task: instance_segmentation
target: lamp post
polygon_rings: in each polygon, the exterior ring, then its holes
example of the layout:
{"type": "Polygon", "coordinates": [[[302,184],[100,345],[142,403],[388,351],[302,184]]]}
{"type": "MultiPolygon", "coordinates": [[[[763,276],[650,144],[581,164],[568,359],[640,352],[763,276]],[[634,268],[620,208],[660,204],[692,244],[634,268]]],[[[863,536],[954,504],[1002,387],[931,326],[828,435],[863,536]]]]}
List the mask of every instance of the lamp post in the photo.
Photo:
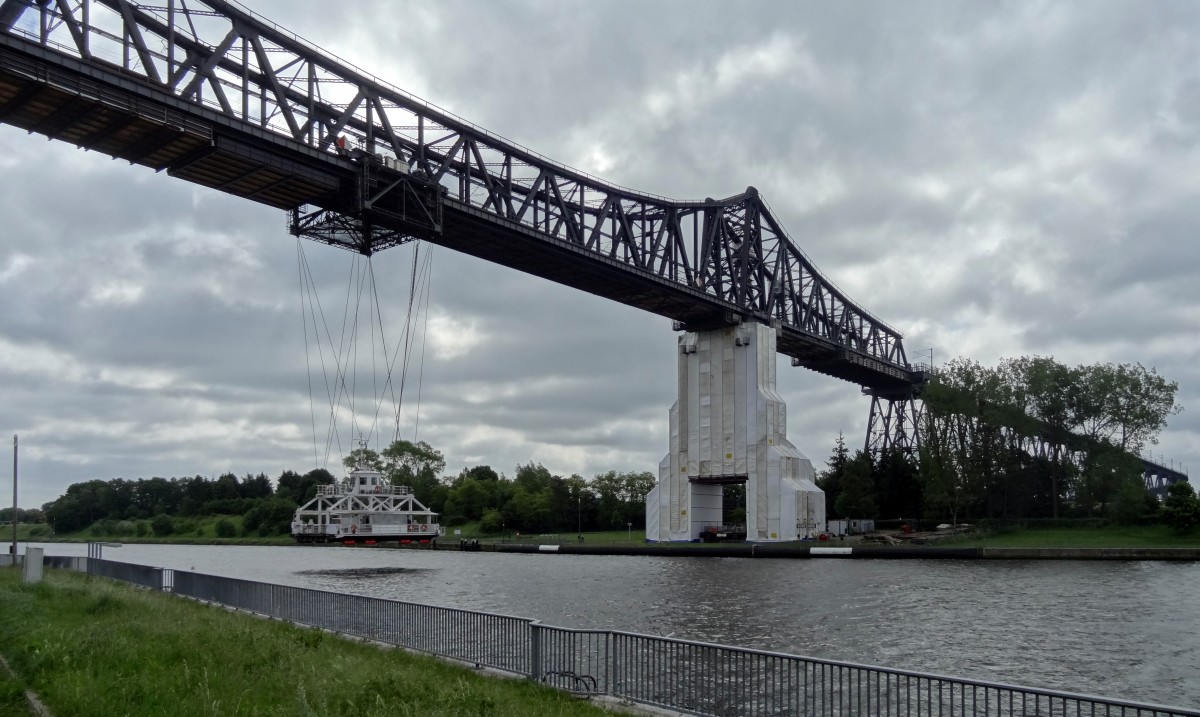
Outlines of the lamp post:
{"type": "Polygon", "coordinates": [[[13,508],[12,519],[13,533],[11,551],[13,563],[15,566],[17,557],[17,512],[18,492],[17,488],[18,470],[18,436],[14,433],[13,448],[13,508]]]}
{"type": "Polygon", "coordinates": [[[581,519],[581,495],[577,495],[577,533],[580,538],[582,538],[581,519]]]}

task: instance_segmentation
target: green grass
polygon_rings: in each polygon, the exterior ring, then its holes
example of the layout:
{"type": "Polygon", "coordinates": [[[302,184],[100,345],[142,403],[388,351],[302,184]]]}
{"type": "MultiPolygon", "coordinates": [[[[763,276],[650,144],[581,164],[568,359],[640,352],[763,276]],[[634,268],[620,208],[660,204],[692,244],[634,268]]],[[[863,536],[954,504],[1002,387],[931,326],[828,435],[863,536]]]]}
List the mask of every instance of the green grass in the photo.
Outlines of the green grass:
{"type": "Polygon", "coordinates": [[[1095,528],[1036,528],[1016,529],[987,533],[976,533],[937,541],[936,545],[953,547],[1094,548],[1200,548],[1200,530],[1194,530],[1182,536],[1163,525],[1144,526],[1111,526],[1095,528]]]}
{"type": "Polygon", "coordinates": [[[24,696],[24,686],[19,680],[15,679],[6,671],[0,668],[0,714],[7,715],[19,715],[28,713],[26,702],[24,696]]]}
{"type": "Polygon", "coordinates": [[[0,569],[0,648],[20,680],[0,676],[0,714],[24,714],[22,689],[32,688],[55,716],[160,715],[180,716],[237,715],[273,716],[316,715],[437,717],[527,715],[612,715],[603,709],[530,681],[492,678],[431,658],[346,640],[318,631],[260,619],[79,574],[49,571],[42,583],[24,586],[13,568],[0,569]]]}
{"type": "MultiPolygon", "coordinates": [[[[52,538],[52,530],[48,524],[19,523],[17,534],[18,540],[23,542],[34,541],[44,541],[52,538]]],[[[0,525],[0,543],[12,542],[12,528],[11,524],[0,525]]]]}

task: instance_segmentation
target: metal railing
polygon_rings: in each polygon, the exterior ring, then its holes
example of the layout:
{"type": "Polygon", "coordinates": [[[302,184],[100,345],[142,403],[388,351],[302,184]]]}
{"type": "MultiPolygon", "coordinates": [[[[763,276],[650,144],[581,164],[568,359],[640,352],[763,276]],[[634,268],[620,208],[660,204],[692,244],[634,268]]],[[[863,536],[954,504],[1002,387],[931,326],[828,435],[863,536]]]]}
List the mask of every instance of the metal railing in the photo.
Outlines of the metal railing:
{"type": "Polygon", "coordinates": [[[89,557],[86,562],[86,570],[88,574],[114,579],[161,591],[163,587],[163,575],[164,569],[89,557]]]}
{"type": "Polygon", "coordinates": [[[516,674],[528,675],[532,669],[529,660],[529,631],[530,619],[324,591],[221,577],[176,570],[173,574],[173,593],[185,596],[376,641],[399,646],[516,674]]]}
{"type": "Polygon", "coordinates": [[[618,631],[553,627],[525,618],[471,611],[90,559],[87,572],[158,589],[172,589],[175,594],[520,675],[573,693],[610,696],[633,703],[697,715],[752,717],[781,715],[903,717],[1013,717],[1031,715],[1050,717],[1200,717],[1200,711],[1042,689],[618,631]]]}
{"type": "Polygon", "coordinates": [[[71,570],[81,572],[87,572],[87,558],[76,556],[59,556],[43,555],[43,566],[46,568],[71,570]]]}

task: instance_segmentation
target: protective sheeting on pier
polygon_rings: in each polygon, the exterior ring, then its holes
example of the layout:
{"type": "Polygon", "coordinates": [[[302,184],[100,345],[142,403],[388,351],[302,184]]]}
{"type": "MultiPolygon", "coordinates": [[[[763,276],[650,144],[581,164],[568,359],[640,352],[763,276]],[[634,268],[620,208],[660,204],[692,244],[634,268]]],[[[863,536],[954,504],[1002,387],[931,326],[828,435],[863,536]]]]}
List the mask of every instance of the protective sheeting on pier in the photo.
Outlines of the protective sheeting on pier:
{"type": "Polygon", "coordinates": [[[815,535],[823,530],[825,519],[824,493],[814,484],[815,474],[810,460],[786,438],[786,406],[776,392],[776,329],[754,323],[700,332],[690,332],[679,335],[678,398],[670,410],[670,450],[659,465],[659,482],[647,497],[647,539],[654,541],[687,541],[699,538],[707,531],[725,534],[743,531],[749,541],[787,541],[815,535]],[[746,525],[730,526],[723,521],[723,485],[743,483],[746,488],[746,525]]]}

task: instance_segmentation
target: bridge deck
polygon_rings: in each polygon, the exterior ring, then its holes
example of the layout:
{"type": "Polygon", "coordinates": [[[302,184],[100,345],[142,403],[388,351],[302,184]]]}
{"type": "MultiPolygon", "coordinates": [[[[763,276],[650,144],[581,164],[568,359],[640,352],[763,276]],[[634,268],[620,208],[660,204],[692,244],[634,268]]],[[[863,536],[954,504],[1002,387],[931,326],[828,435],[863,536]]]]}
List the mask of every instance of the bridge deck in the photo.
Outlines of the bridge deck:
{"type": "MultiPolygon", "coordinates": [[[[348,159],[331,153],[306,153],[275,136],[267,137],[215,111],[182,101],[152,84],[99,61],[83,62],[0,33],[0,121],[87,149],[161,171],[185,180],[281,209],[311,204],[335,211],[348,210],[347,187],[356,181],[356,165],[348,159]]],[[[713,328],[741,320],[747,310],[691,287],[502,218],[464,202],[446,198],[443,231],[425,237],[434,243],[675,320],[686,328],[713,328]]],[[[792,326],[782,326],[778,349],[800,366],[877,390],[904,395],[913,383],[913,373],[860,351],[792,326]]],[[[747,318],[769,322],[769,317],[752,315],[747,318]]]]}

